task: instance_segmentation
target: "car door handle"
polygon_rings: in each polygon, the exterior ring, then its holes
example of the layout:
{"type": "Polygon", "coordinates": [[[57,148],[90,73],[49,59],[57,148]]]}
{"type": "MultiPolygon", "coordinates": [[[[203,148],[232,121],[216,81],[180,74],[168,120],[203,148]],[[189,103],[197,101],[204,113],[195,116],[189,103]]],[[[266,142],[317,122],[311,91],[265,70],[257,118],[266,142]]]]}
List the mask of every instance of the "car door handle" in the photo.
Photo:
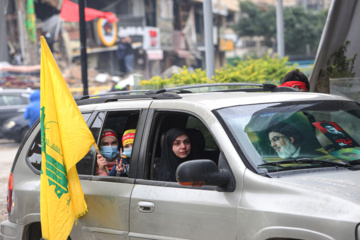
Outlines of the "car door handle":
{"type": "Polygon", "coordinates": [[[153,212],[155,207],[153,203],[152,202],[140,201],[139,201],[137,205],[137,208],[139,212],[149,213],[153,212]]]}

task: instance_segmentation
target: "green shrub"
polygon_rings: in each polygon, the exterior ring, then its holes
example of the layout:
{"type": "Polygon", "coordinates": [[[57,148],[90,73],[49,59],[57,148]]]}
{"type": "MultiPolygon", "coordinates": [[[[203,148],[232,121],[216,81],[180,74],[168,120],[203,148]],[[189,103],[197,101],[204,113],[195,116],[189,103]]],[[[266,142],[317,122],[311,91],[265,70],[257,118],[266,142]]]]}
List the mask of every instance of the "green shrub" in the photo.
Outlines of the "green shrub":
{"type": "Polygon", "coordinates": [[[148,80],[144,80],[140,82],[140,86],[151,86],[161,88],[172,86],[207,83],[234,83],[238,82],[259,83],[270,83],[279,84],[286,73],[296,68],[297,64],[290,65],[287,58],[278,59],[278,58],[273,59],[268,56],[260,59],[256,59],[248,58],[248,60],[236,61],[234,66],[228,65],[219,69],[215,70],[215,75],[216,77],[209,80],[206,75],[206,71],[201,69],[195,69],[195,71],[189,71],[185,65],[181,72],[174,74],[169,78],[164,79],[159,76],[155,76],[148,80]]]}

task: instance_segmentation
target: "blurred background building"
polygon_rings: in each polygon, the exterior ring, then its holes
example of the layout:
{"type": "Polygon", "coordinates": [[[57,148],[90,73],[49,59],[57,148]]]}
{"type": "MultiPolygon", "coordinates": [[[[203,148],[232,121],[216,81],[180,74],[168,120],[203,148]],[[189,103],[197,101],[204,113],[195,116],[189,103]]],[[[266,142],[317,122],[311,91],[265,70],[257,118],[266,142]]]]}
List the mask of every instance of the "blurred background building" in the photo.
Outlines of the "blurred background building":
{"type": "MultiPolygon", "coordinates": [[[[205,68],[205,54],[203,12],[203,0],[111,0],[93,1],[87,0],[86,7],[103,12],[113,12],[118,19],[116,23],[110,23],[104,18],[96,18],[86,23],[89,86],[100,85],[110,82],[111,76],[124,76],[119,61],[116,56],[116,50],[121,39],[127,36],[131,38],[134,51],[134,72],[146,79],[159,75],[174,67],[205,68]]],[[[78,21],[65,19],[59,15],[67,2],[78,4],[76,0],[0,0],[0,20],[1,26],[0,49],[0,86],[14,82],[15,74],[8,74],[20,71],[25,77],[21,80],[31,87],[37,84],[35,79],[39,72],[40,50],[39,40],[41,35],[45,36],[48,42],[68,84],[74,88],[81,87],[80,50],[80,37],[78,21]],[[21,69],[14,66],[23,66],[21,69]]],[[[263,42],[263,37],[237,36],[232,27],[240,18],[239,0],[212,0],[213,20],[213,41],[215,53],[215,69],[224,66],[231,58],[240,57],[255,51],[257,56],[265,55],[268,49],[263,42]]],[[[283,2],[284,7],[289,6],[301,5],[307,9],[321,9],[329,7],[331,0],[287,0],[283,2]]],[[[258,6],[275,5],[277,0],[253,0],[258,6]]],[[[78,14],[75,10],[70,15],[78,14]]]]}

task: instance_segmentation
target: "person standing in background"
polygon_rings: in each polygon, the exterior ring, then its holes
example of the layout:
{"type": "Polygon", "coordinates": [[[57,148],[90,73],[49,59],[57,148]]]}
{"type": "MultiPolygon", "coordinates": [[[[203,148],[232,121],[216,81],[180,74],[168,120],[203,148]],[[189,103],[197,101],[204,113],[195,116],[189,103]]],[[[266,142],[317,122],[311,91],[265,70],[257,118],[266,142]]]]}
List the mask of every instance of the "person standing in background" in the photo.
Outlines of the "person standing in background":
{"type": "Polygon", "coordinates": [[[123,77],[125,75],[126,71],[125,64],[126,46],[124,43],[124,37],[119,43],[116,53],[116,55],[119,61],[120,75],[121,76],[123,77]]]}
{"type": "Polygon", "coordinates": [[[132,42],[130,37],[128,36],[123,39],[123,42],[125,46],[125,52],[126,52],[124,60],[126,72],[124,73],[129,74],[133,72],[133,65],[134,55],[132,46],[131,42],[132,42]]]}

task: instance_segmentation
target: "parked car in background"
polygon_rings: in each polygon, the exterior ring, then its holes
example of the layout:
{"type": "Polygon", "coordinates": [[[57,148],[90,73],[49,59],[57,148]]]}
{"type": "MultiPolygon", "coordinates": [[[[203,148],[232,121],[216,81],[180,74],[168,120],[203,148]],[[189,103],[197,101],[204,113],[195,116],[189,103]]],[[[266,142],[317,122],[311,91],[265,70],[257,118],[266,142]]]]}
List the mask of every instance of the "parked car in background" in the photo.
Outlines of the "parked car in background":
{"type": "MultiPolygon", "coordinates": [[[[10,118],[17,116],[23,116],[24,113],[27,105],[29,102],[29,97],[32,91],[32,89],[8,89],[0,88],[0,127],[3,126],[4,122],[10,118]]],[[[0,131],[0,138],[2,138],[2,135],[0,131]]]]}
{"type": "Polygon", "coordinates": [[[14,140],[19,143],[20,143],[25,136],[27,132],[29,129],[29,120],[25,119],[22,115],[19,115],[6,120],[0,129],[0,133],[1,133],[3,138],[8,139],[14,140]]]}

